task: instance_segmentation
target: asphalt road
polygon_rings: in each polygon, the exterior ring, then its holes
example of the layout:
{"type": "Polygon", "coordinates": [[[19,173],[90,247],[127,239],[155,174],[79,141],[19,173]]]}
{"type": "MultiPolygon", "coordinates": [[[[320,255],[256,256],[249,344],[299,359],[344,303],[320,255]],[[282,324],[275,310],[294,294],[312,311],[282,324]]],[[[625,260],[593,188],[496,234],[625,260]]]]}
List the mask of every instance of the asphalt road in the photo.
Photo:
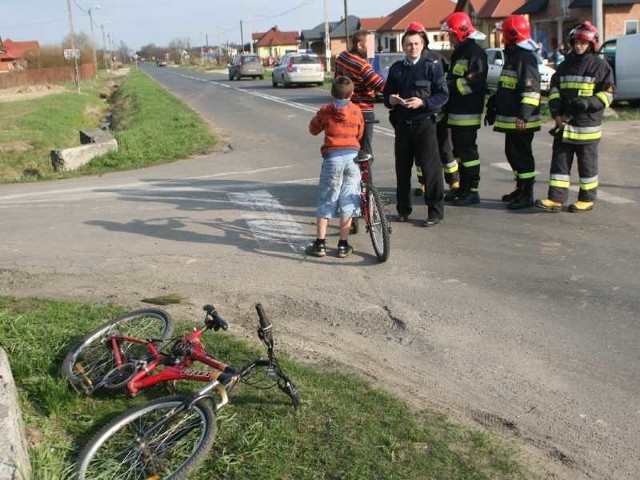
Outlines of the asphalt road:
{"type": "MultiPolygon", "coordinates": [[[[477,422],[517,437],[563,478],[633,479],[640,467],[639,296],[640,279],[639,154],[640,123],[607,123],[601,150],[600,200],[595,210],[586,214],[508,212],[498,199],[514,187],[502,150],[503,136],[483,127],[479,142],[482,161],[481,204],[473,207],[447,207],[443,224],[427,229],[420,226],[427,210],[418,201],[410,223],[394,224],[391,259],[379,265],[365,233],[353,237],[355,253],[346,260],[305,258],[303,248],[315,236],[314,207],[322,139],[309,136],[306,128],[314,111],[329,98],[327,92],[316,88],[273,89],[267,80],[231,82],[223,75],[148,66],[148,74],[199,112],[230,145],[228,150],[143,170],[44,184],[0,185],[0,293],[129,302],[169,292],[184,295],[192,313],[200,315],[196,306],[212,301],[243,318],[239,323],[249,326],[252,303],[260,301],[272,312],[283,342],[299,357],[310,361],[333,361],[366,373],[419,408],[431,403],[454,412],[461,420],[477,422]]],[[[376,107],[381,124],[376,127],[374,177],[379,188],[389,199],[389,212],[394,213],[393,137],[382,106],[376,107]]],[[[552,137],[543,129],[534,140],[538,166],[537,197],[545,197],[552,137]]],[[[334,227],[328,246],[334,248],[338,233],[334,227]]]]}

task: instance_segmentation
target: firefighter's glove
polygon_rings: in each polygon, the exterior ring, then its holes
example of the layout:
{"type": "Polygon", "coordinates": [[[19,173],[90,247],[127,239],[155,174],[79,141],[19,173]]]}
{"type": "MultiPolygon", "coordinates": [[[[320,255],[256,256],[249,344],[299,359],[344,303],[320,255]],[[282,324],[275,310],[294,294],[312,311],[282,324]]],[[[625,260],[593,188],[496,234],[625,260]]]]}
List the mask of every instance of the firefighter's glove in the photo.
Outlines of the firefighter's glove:
{"type": "Polygon", "coordinates": [[[575,114],[587,112],[589,108],[589,100],[585,98],[578,97],[572,98],[569,102],[570,110],[575,114]]]}
{"type": "Polygon", "coordinates": [[[495,95],[493,95],[487,100],[486,109],[486,113],[484,119],[484,126],[490,126],[495,123],[496,115],[496,108],[495,95]]]}

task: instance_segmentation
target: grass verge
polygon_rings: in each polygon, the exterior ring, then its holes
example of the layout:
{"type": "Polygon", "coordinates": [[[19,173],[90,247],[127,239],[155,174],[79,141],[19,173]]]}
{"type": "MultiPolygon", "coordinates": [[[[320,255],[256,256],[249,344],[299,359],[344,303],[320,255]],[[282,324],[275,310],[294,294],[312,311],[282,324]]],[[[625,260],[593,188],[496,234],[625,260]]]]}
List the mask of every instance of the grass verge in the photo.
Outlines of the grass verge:
{"type": "Polygon", "coordinates": [[[170,161],[209,151],[217,140],[205,122],[192,110],[165,90],[139,70],[132,70],[123,83],[110,98],[108,103],[101,99],[106,84],[113,81],[113,77],[100,77],[92,82],[83,82],[81,95],[70,91],[35,99],[0,103],[0,183],[46,180],[132,169],[170,161]],[[119,147],[117,152],[93,160],[81,169],[61,174],[54,172],[50,163],[50,150],[79,146],[79,129],[98,128],[109,110],[112,115],[112,132],[118,141],[119,147]]]}
{"type": "MultiPolygon", "coordinates": [[[[192,479],[210,478],[251,480],[362,479],[398,480],[459,479],[515,480],[548,478],[529,467],[513,444],[483,431],[461,427],[440,414],[430,411],[411,413],[403,403],[388,394],[373,388],[363,378],[332,371],[321,372],[283,358],[283,367],[298,385],[303,403],[301,410],[296,414],[283,394],[276,390],[260,390],[242,385],[233,393],[232,405],[218,414],[218,434],[213,452],[192,479]]],[[[117,414],[133,406],[166,393],[163,389],[149,390],[132,399],[115,390],[92,398],[78,397],[59,375],[62,360],[74,341],[93,328],[119,312],[118,306],[0,297],[0,344],[6,349],[19,392],[23,416],[27,427],[34,480],[59,480],[71,477],[77,452],[90,436],[117,414]]],[[[250,344],[234,339],[231,334],[207,333],[204,340],[211,352],[232,364],[242,364],[257,353],[257,341],[250,344]]],[[[178,322],[177,329],[181,334],[191,328],[192,322],[178,322]]],[[[180,383],[179,389],[194,387],[180,383]]]]}

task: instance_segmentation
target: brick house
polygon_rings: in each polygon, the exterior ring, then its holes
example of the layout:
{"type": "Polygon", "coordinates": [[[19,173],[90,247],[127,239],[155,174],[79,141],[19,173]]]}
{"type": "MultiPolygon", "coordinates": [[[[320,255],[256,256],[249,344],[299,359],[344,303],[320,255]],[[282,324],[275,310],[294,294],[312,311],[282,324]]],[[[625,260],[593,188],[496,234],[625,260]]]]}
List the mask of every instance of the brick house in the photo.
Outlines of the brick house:
{"type": "Polygon", "coordinates": [[[27,57],[31,54],[36,56],[39,49],[39,43],[36,41],[31,41],[15,42],[9,39],[3,41],[0,37],[0,72],[7,72],[17,70],[23,70],[27,68],[28,62],[27,57]]]}
{"type": "Polygon", "coordinates": [[[297,31],[290,31],[284,32],[279,30],[276,25],[266,32],[252,34],[252,39],[254,46],[254,51],[268,64],[272,64],[289,51],[294,51],[298,50],[299,42],[299,35],[297,31]]]}

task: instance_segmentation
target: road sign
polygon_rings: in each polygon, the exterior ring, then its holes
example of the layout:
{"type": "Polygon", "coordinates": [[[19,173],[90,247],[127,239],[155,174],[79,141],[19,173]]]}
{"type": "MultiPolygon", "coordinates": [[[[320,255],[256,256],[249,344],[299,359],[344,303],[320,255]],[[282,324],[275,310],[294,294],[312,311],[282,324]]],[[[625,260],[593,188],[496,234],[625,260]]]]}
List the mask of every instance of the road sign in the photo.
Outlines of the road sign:
{"type": "Polygon", "coordinates": [[[80,58],[80,50],[78,49],[64,49],[63,54],[64,54],[64,58],[68,60],[76,58],[80,58]]]}

